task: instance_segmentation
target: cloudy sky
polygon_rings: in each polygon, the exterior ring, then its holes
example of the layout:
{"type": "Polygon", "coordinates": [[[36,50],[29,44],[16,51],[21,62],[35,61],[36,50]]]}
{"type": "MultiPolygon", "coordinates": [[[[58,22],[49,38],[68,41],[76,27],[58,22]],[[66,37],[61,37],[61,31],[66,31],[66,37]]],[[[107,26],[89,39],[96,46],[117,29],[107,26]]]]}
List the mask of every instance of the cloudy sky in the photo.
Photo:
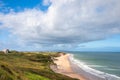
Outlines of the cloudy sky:
{"type": "Polygon", "coordinates": [[[59,50],[90,51],[120,51],[120,4],[120,0],[18,0],[0,0],[0,50],[7,48],[15,50],[34,51],[39,50],[37,51],[44,50],[59,50]]]}

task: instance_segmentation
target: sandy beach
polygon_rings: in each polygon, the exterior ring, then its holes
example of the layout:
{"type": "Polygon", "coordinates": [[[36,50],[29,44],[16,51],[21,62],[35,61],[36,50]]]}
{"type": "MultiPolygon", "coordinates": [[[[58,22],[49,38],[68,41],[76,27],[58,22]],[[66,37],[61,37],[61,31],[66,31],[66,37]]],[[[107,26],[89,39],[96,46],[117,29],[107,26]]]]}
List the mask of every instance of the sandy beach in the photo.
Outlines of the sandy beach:
{"type": "Polygon", "coordinates": [[[63,74],[70,77],[75,78],[82,80],[86,80],[84,77],[74,72],[71,67],[68,57],[69,57],[69,54],[63,55],[62,53],[60,57],[56,57],[55,59],[57,60],[54,60],[54,64],[55,63],[58,65],[56,67],[52,67],[53,71],[55,71],[57,73],[63,74]]]}

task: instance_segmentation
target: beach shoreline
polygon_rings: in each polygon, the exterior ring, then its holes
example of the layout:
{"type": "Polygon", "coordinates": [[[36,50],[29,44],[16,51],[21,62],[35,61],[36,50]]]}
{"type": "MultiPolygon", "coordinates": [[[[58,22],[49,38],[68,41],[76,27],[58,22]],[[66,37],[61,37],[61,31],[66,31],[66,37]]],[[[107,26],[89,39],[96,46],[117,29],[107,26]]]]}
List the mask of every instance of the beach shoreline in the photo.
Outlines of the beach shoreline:
{"type": "Polygon", "coordinates": [[[72,65],[70,63],[69,58],[70,54],[60,54],[60,56],[59,57],[55,57],[55,59],[53,60],[56,65],[51,66],[51,68],[54,72],[62,74],[67,76],[81,80],[89,80],[87,79],[82,75],[79,74],[73,71],[75,70],[72,69],[72,65]]]}
{"type": "Polygon", "coordinates": [[[75,72],[81,75],[85,75],[83,76],[88,80],[120,80],[120,78],[118,76],[104,72],[97,70],[88,66],[89,65],[83,64],[85,63],[77,59],[75,59],[73,54],[69,54],[70,56],[69,55],[69,60],[71,64],[72,68],[74,71],[75,72]]]}

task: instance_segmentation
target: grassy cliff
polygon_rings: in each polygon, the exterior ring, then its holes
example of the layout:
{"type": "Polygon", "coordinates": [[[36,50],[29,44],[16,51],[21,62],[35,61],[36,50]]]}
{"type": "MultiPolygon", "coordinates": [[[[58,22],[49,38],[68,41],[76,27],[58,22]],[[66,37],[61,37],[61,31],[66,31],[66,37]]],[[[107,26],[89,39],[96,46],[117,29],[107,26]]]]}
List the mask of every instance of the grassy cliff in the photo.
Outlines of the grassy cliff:
{"type": "Polygon", "coordinates": [[[11,51],[10,53],[6,54],[5,54],[2,52],[0,52],[0,80],[78,80],[76,79],[75,79],[65,76],[61,74],[56,73],[51,70],[49,66],[52,64],[53,64],[53,62],[51,58],[52,57],[59,55],[57,53],[49,52],[23,52],[11,51]]]}

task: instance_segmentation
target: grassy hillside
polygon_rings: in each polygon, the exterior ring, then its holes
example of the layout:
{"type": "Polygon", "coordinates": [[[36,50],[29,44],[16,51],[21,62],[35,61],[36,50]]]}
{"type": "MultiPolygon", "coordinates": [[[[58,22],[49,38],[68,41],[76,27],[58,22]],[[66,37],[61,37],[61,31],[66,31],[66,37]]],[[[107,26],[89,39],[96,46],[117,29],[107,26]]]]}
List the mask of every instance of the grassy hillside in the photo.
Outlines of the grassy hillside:
{"type": "Polygon", "coordinates": [[[74,79],[57,73],[55,73],[51,70],[49,66],[51,65],[49,64],[53,64],[53,62],[51,58],[51,57],[58,56],[58,54],[57,53],[45,52],[38,52],[40,53],[34,52],[21,52],[11,51],[10,53],[6,54],[5,54],[2,52],[0,52],[0,80],[76,80],[78,79],[74,79]]]}

